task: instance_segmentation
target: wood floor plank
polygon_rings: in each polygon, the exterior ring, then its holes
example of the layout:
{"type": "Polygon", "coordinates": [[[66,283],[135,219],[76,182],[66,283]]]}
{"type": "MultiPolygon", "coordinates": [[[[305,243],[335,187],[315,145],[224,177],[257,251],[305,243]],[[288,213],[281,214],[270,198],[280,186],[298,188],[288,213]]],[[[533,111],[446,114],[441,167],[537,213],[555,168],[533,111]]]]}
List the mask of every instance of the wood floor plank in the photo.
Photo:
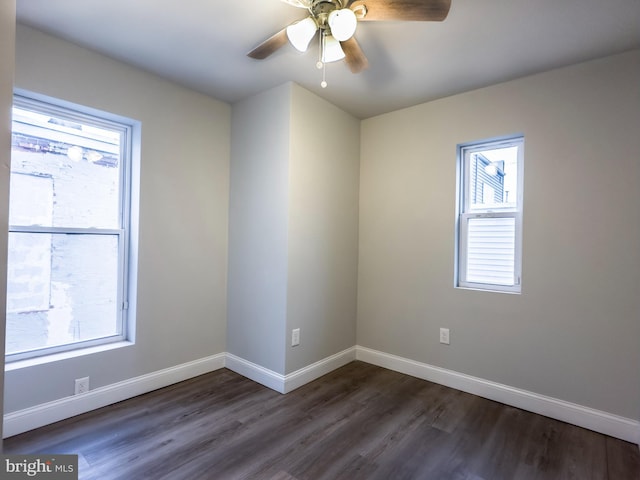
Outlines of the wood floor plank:
{"type": "Polygon", "coordinates": [[[608,478],[607,466],[606,437],[597,433],[579,428],[565,423],[563,427],[560,441],[562,445],[561,467],[558,472],[563,478],[579,480],[592,480],[608,478]]]}
{"type": "Polygon", "coordinates": [[[560,470],[562,462],[564,444],[561,433],[564,428],[565,424],[549,418],[541,416],[535,416],[528,425],[529,431],[529,440],[523,450],[523,457],[515,473],[515,478],[521,478],[524,480],[542,478],[560,470]]]}
{"type": "MultiPolygon", "coordinates": [[[[607,457],[607,461],[608,475],[609,479],[622,479],[629,472],[640,472],[640,455],[638,455],[638,446],[618,439],[606,437],[607,457]]],[[[637,475],[636,480],[640,478],[640,474],[637,475]]]]}
{"type": "Polygon", "coordinates": [[[556,480],[561,479],[640,480],[640,454],[638,446],[439,385],[361,362],[353,362],[284,396],[224,369],[5,440],[5,453],[77,453],[80,457],[79,467],[81,480],[250,480],[384,480],[388,479],[483,480],[556,480]]]}

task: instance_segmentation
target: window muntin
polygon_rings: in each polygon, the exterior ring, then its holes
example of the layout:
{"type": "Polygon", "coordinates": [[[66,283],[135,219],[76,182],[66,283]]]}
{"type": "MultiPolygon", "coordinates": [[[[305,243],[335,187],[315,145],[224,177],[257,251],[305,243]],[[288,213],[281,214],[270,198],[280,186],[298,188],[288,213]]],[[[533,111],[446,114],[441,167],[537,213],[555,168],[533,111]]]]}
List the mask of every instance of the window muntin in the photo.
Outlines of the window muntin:
{"type": "Polygon", "coordinates": [[[520,292],[521,275],[522,164],[524,140],[521,136],[460,146],[458,150],[459,164],[459,191],[457,285],[463,287],[510,292],[520,292]]]}
{"type": "Polygon", "coordinates": [[[8,268],[6,355],[10,361],[126,339],[127,288],[132,124],[112,119],[109,115],[15,95],[13,109],[8,268]]]}

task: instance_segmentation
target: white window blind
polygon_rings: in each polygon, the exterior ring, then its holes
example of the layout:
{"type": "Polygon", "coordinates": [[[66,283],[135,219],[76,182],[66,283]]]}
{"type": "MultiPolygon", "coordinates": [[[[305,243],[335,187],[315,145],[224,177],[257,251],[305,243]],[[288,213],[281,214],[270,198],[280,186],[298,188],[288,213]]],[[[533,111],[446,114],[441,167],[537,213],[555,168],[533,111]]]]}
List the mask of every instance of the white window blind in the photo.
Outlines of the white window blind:
{"type": "Polygon", "coordinates": [[[515,221],[514,217],[498,218],[469,218],[467,226],[468,230],[467,264],[466,277],[468,282],[502,285],[514,285],[515,249],[515,221]]]}

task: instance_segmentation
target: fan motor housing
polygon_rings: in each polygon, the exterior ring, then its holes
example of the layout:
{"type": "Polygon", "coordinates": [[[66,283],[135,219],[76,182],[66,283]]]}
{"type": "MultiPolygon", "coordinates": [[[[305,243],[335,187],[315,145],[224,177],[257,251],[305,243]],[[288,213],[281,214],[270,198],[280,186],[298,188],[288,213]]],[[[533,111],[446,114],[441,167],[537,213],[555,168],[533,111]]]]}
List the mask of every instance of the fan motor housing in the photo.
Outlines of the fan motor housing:
{"type": "Polygon", "coordinates": [[[343,2],[340,0],[314,0],[310,8],[312,14],[318,24],[319,28],[323,29],[327,28],[327,20],[330,13],[335,10],[343,8],[343,2]]]}

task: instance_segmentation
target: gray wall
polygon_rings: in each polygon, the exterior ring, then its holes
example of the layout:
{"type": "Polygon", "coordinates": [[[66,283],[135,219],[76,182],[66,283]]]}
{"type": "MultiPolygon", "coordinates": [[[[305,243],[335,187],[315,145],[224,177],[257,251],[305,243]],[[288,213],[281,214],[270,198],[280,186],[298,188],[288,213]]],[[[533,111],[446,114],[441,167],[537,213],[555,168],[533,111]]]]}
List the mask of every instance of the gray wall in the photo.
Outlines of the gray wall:
{"type": "Polygon", "coordinates": [[[284,375],[355,345],[357,264],[357,245],[359,153],[359,121],[297,85],[288,83],[233,105],[230,222],[228,352],[284,375]],[[301,345],[291,348],[290,335],[293,328],[301,328],[301,345]],[[331,151],[323,148],[329,138],[332,146],[331,151]]]}
{"type": "Polygon", "coordinates": [[[640,204],[640,51],[635,51],[510,82],[376,117],[362,122],[358,319],[358,343],[363,346],[631,418],[639,419],[640,311],[640,222],[637,211],[640,204]],[[501,294],[453,288],[457,144],[515,133],[525,134],[522,295],[501,294]],[[451,328],[451,346],[438,344],[438,327],[451,328]]]}
{"type": "Polygon", "coordinates": [[[286,373],[290,373],[355,345],[356,340],[359,156],[360,122],[328,102],[295,84],[292,92],[291,151],[290,162],[288,251],[287,340],[286,373]],[[301,344],[291,348],[290,335],[293,328],[301,328],[301,344]]]}
{"type": "MultiPolygon", "coordinates": [[[[3,412],[5,327],[6,285],[8,204],[9,180],[11,141],[11,112],[13,88],[15,45],[15,15],[16,5],[15,0],[6,0],[0,3],[0,66],[0,136],[0,267],[0,311],[2,312],[0,326],[0,365],[4,368],[0,369],[0,412],[3,412]]],[[[0,453],[2,450],[2,427],[0,423],[0,453]]]]}
{"type": "Polygon", "coordinates": [[[284,334],[286,318],[288,181],[289,177],[290,85],[282,85],[233,105],[232,122],[229,236],[228,352],[283,375],[285,366],[285,339],[284,334]]]}
{"type": "Polygon", "coordinates": [[[90,376],[92,389],[220,353],[226,351],[226,294],[230,106],[90,51],[23,26],[18,26],[16,46],[16,86],[22,88],[129,117],[142,122],[140,180],[137,315],[137,340],[135,346],[23,368],[11,368],[6,374],[5,397],[5,413],[72,395],[75,378],[90,376]]]}

